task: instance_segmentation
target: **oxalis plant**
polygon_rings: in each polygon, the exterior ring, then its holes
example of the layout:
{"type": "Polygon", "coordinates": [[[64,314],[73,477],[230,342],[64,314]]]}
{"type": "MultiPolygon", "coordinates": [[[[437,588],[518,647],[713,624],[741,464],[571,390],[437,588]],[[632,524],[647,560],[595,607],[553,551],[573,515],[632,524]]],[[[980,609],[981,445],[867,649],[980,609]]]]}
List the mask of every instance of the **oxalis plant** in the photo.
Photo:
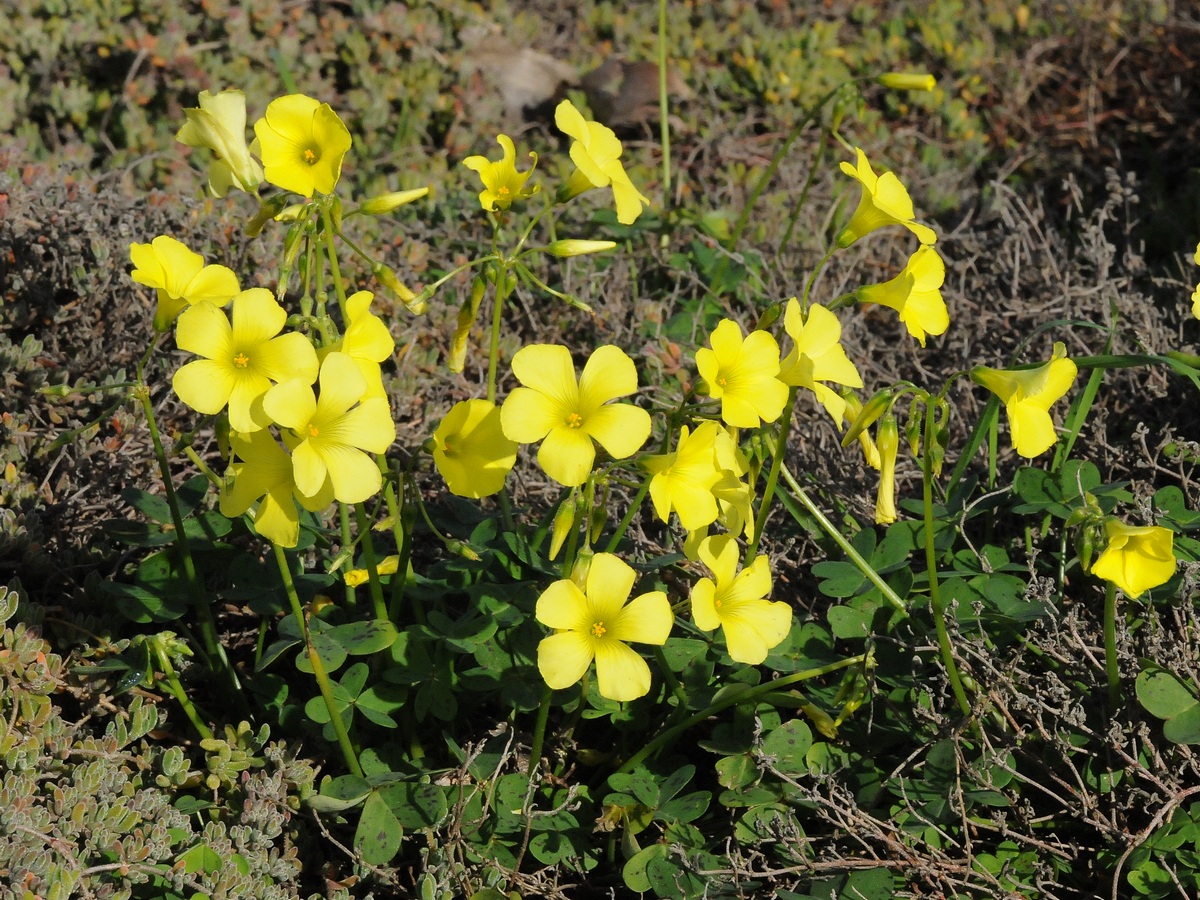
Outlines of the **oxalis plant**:
{"type": "MultiPolygon", "coordinates": [[[[878,169],[833,126],[859,98],[856,83],[833,90],[783,143],[726,242],[734,248],[766,183],[803,130],[819,126],[846,149],[839,169],[859,202],[792,298],[768,298],[751,330],[725,317],[688,353],[695,365],[685,390],[642,383],[638,363],[622,348],[528,343],[504,360],[505,315],[518,288],[566,301],[566,314],[588,316],[586,304],[553,287],[556,260],[618,251],[616,241],[556,237],[571,205],[611,196],[619,225],[632,227],[653,203],[630,179],[617,136],[564,100],[554,112],[570,158],[552,167],[499,134],[500,158],[468,157],[492,246],[416,292],[351,236],[354,217],[380,217],[426,196],[426,187],[352,202],[337,193],[352,136],[330,105],[297,93],[269,101],[247,144],[245,95],[235,89],[202,94],[177,134],[181,143],[210,153],[208,190],[250,194],[247,237],[279,242],[278,268],[251,285],[165,234],[131,245],[132,280],[158,292],[154,328],[193,358],[169,374],[173,391],[219,437],[222,465],[205,462],[186,435],[169,451],[155,422],[150,389],[156,342],[138,368],[138,389],[163,474],[165,508],[138,498],[167,525],[173,551],[154,554],[123,601],[140,622],[183,620],[191,637],[145,658],[205,740],[219,702],[280,729],[304,724],[329,743],[329,771],[312,808],[348,822],[360,863],[377,868],[399,858],[407,834],[438,833],[438,843],[409,842],[425,862],[421,888],[499,897],[538,861],[576,874],[618,864],[629,889],[690,897],[729,875],[727,851],[696,823],[711,821],[713,801],[737,814],[736,841],[766,844],[795,813],[799,778],[847,764],[837,734],[876,692],[877,642],[898,629],[932,634],[962,734],[996,724],[985,689],[963,670],[954,642],[961,607],[1007,602],[1015,622],[1011,568],[994,543],[965,563],[961,548],[978,486],[997,494],[1002,424],[1017,455],[1033,462],[1058,448],[1049,468],[1022,467],[1009,491],[1023,503],[1025,539],[1055,531],[1066,548],[1059,574],[1093,579],[1104,598],[1105,677],[1110,711],[1124,701],[1118,645],[1119,595],[1135,598],[1173,580],[1182,510],[1118,509],[1133,498],[1069,456],[1107,368],[1162,364],[1195,381],[1194,359],[1181,355],[1068,357],[1063,341],[1046,358],[967,368],[934,387],[907,382],[868,387],[841,342],[841,318],[866,304],[890,308],[919,345],[950,328],[936,231],[919,221],[900,177],[878,169]],[[486,354],[485,381],[450,407],[430,435],[399,440],[381,374],[396,352],[389,326],[372,307],[381,288],[417,317],[468,274],[446,365],[464,373],[471,353],[486,354]],[[825,416],[878,473],[875,526],[845,532],[785,461],[796,416],[825,416]],[[767,525],[810,530],[831,553],[813,572],[834,602],[829,625],[803,620],[773,579],[767,525]],[[825,264],[860,241],[895,228],[907,230],[912,254],[894,277],[833,298],[815,295],[825,264]],[[262,622],[250,667],[232,666],[213,617],[213,590],[248,605],[262,622]],[[948,473],[953,386],[965,378],[991,397],[948,473]],[[518,463],[561,488],[549,510],[520,506],[508,490],[518,463]],[[194,699],[175,669],[191,651],[209,671],[218,696],[194,699]],[[896,467],[903,446],[919,465],[921,496],[897,502],[896,467]],[[630,534],[633,522],[657,522],[673,551],[650,558],[630,534]],[[186,453],[200,474],[176,487],[168,467],[172,454],[186,453]],[[433,470],[456,501],[430,504],[420,486],[433,470]],[[1091,374],[1064,415],[1060,408],[1083,372],[1091,374]],[[372,282],[347,279],[351,257],[372,282]],[[984,472],[969,470],[986,444],[984,472]]],[[[931,90],[931,75],[883,75],[893,89],[931,90]]],[[[771,863],[804,871],[805,850],[794,844],[771,863]]],[[[942,702],[928,685],[922,704],[942,702]]]]}

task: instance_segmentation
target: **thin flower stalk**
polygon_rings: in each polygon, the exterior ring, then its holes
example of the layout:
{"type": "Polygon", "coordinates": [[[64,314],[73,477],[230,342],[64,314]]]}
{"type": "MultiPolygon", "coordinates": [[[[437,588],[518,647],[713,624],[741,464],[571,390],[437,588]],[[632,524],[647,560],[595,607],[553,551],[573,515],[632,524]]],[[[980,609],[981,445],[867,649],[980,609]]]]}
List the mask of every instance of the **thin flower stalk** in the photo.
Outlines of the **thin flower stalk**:
{"type": "Polygon", "coordinates": [[[285,551],[279,544],[271,543],[293,615],[302,634],[308,659],[330,717],[330,722],[335,734],[346,765],[353,775],[362,777],[363,773],[358,761],[356,752],[337,706],[328,674],[320,657],[313,644],[306,616],[299,599],[285,551]]]}

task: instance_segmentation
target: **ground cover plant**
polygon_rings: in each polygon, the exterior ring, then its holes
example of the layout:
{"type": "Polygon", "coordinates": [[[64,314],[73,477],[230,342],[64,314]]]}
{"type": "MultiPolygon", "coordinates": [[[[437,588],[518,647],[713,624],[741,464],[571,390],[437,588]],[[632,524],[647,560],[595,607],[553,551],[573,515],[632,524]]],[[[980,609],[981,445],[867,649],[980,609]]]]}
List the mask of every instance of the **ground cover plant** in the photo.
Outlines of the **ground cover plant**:
{"type": "MultiPolygon", "coordinates": [[[[1050,190],[1013,188],[1043,170],[1002,163],[1000,116],[985,116],[979,71],[997,43],[1054,29],[1054,10],[944,3],[922,14],[861,3],[829,17],[729,4],[710,16],[664,3],[634,14],[597,4],[556,29],[587,28],[694,75],[708,47],[717,75],[677,82],[660,66],[641,98],[562,74],[561,95],[515,95],[492,58],[550,66],[512,43],[536,31],[532,8],[514,9],[506,36],[468,37],[480,10],[386,4],[313,14],[205,4],[169,23],[153,8],[89,31],[98,47],[133,22],[119,105],[97,72],[66,76],[74,91],[30,93],[55,52],[81,38],[49,4],[15,22],[7,86],[40,105],[4,152],[4,477],[0,657],[0,870],[12,896],[372,896],[1189,897],[1200,887],[1200,711],[1195,584],[1197,358],[1189,342],[1200,314],[1197,233],[1151,221],[1187,201],[1150,205],[1133,171],[1060,178],[1050,190]],[[51,138],[113,175],[47,177],[51,138]],[[193,85],[191,46],[208,38],[227,56],[221,82],[193,85]],[[460,87],[416,93],[444,76],[446,43],[468,48],[460,87]],[[505,103],[464,116],[472,84],[503,82],[505,103]],[[402,60],[414,92],[397,107],[383,69],[402,60]],[[706,110],[738,109],[725,142],[706,110]],[[320,43],[332,19],[357,25],[336,43],[320,43]],[[287,53],[308,35],[327,53],[287,53]],[[971,196],[990,166],[1006,172],[971,196]]],[[[1127,17],[1085,9],[1075,33],[1148,27],[1165,44],[1197,23],[1150,6],[1127,17]]]]}

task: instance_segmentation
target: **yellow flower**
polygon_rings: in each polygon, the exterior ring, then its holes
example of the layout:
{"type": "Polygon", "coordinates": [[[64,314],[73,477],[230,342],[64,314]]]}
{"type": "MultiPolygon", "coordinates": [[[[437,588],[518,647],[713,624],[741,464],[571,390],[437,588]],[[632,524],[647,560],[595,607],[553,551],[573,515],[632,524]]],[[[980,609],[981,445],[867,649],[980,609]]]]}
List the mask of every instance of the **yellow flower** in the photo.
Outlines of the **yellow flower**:
{"type": "Polygon", "coordinates": [[[896,224],[902,225],[914,233],[923,244],[932,244],[936,242],[936,234],[928,227],[915,222],[912,201],[906,189],[893,172],[876,175],[862,150],[856,148],[857,165],[843,162],[839,165],[842,171],[860,183],[862,191],[858,206],[850,221],[837,237],[838,247],[846,248],[857,240],[879,228],[896,224]]]}
{"type": "Polygon", "coordinates": [[[1036,368],[1017,370],[994,369],[980,366],[971,370],[970,376],[972,380],[995,393],[1004,404],[1009,418],[1012,441],[1017,453],[1025,458],[1033,458],[1050,448],[1059,439],[1049,412],[1049,407],[1068,392],[1078,372],[1075,363],[1067,357],[1064,343],[1055,342],[1051,360],[1036,368]]]}
{"type": "Polygon", "coordinates": [[[1175,572],[1176,560],[1173,551],[1173,532],[1161,526],[1130,526],[1113,516],[1105,520],[1107,547],[1091,568],[1091,573],[1114,584],[1130,597],[1135,598],[1147,590],[1165,584],[1175,572]]]}
{"type": "Polygon", "coordinates": [[[737,427],[758,427],[763,421],[773,422],[780,416],[788,398],[788,388],[776,377],[780,371],[779,350],[774,337],[766,331],[753,331],[743,339],[740,326],[731,319],[723,319],[710,335],[710,346],[698,349],[695,356],[697,368],[710,396],[721,401],[721,417],[727,424],[737,427]]]}
{"type": "Polygon", "coordinates": [[[442,420],[434,434],[433,460],[452,494],[476,499],[499,492],[516,460],[517,444],[503,435],[500,412],[492,402],[482,399],[472,399],[456,403],[442,420]]]}
{"type": "MultiPolygon", "coordinates": [[[[286,312],[267,289],[253,288],[235,295],[232,308],[232,324],[221,309],[210,303],[200,303],[189,307],[180,315],[176,332],[176,342],[180,349],[206,357],[183,365],[174,375],[173,388],[186,405],[204,414],[215,415],[228,405],[230,427],[237,432],[255,432],[267,424],[258,402],[273,383],[292,378],[315,380],[318,368],[316,352],[304,334],[293,332],[279,335],[287,320],[286,312]]],[[[320,485],[315,485],[309,494],[315,494],[320,485]]]]}
{"type": "Polygon", "coordinates": [[[373,293],[366,291],[359,291],[347,298],[344,307],[346,330],[341,339],[318,352],[321,360],[330,352],[343,352],[354,360],[367,384],[366,396],[387,397],[381,378],[380,363],[391,356],[395,348],[395,340],[382,320],[370,312],[373,293]]]}
{"type": "Polygon", "coordinates": [[[893,415],[889,413],[879,421],[876,436],[876,444],[880,459],[880,480],[877,493],[875,520],[877,524],[889,524],[897,520],[897,511],[895,493],[895,472],[899,443],[898,425],[893,415]]]}
{"type": "Polygon", "coordinates": [[[637,373],[632,359],[616,346],[601,346],[591,355],[578,382],[569,350],[564,346],[539,344],[524,347],[513,356],[512,371],[523,386],[513,390],[500,409],[504,435],[520,444],[542,441],[537,460],[549,477],[568,487],[584,483],[595,461],[594,439],[616,460],[635,454],[649,436],[652,421],[646,411],[629,403],[608,403],[614,399],[632,394],[637,390],[637,373]]]}
{"type": "Polygon", "coordinates": [[[715,445],[718,434],[726,433],[718,423],[709,421],[699,425],[693,433],[684,425],[674,452],[647,458],[644,464],[652,476],[648,488],[657,514],[666,523],[673,508],[677,512],[682,526],[690,531],[709,525],[717,519],[720,511],[713,489],[722,478],[723,472],[717,466],[715,445]]]}
{"type": "Polygon", "coordinates": [[[205,265],[203,258],[172,237],[161,235],[148,244],[131,243],[130,258],[135,267],[131,275],[132,281],[157,289],[157,306],[153,324],[157,331],[165,331],[178,314],[188,305],[204,302],[224,306],[241,290],[234,272],[222,265],[205,265]]]}
{"type": "Polygon", "coordinates": [[[933,246],[922,245],[910,258],[899,275],[886,283],[862,287],[855,294],[860,301],[880,304],[896,310],[909,332],[924,348],[927,334],[942,335],[949,325],[948,311],[940,290],[945,278],[945,264],[933,246]]]}
{"type": "Polygon", "coordinates": [[[823,383],[827,381],[855,388],[864,386],[861,377],[840,343],[841,326],[837,316],[819,304],[810,307],[807,317],[803,317],[798,301],[792,297],[785,311],[784,328],[793,341],[793,347],[781,364],[779,379],[783,384],[804,387],[812,391],[829,413],[840,430],[847,403],[840,394],[823,383]]]}
{"type": "Polygon", "coordinates": [[[348,129],[329,105],[302,94],[293,94],[276,99],[269,104],[264,117],[255,123],[256,142],[264,166],[266,180],[282,189],[311,198],[315,192],[326,194],[332,193],[339,179],[343,160],[352,143],[348,129]]]}
{"type": "Polygon", "coordinates": [[[241,461],[230,464],[220,496],[220,509],[223,515],[232,518],[242,515],[257,502],[253,525],[259,535],[283,547],[294,547],[299,541],[299,514],[296,506],[297,500],[307,511],[318,512],[326,508],[334,499],[332,486],[328,479],[314,497],[308,499],[295,489],[291,457],[276,441],[268,428],[246,434],[234,431],[230,433],[230,441],[234,454],[241,461]]]}
{"type": "Polygon", "coordinates": [[[691,603],[693,619],[698,628],[709,632],[723,627],[728,655],[737,662],[754,665],[762,663],[771,649],[783,642],[791,628],[792,612],[790,606],[783,602],[766,599],[772,588],[772,579],[768,559],[757,555],[748,566],[738,573],[739,550],[736,541],[727,534],[704,539],[699,548],[699,557],[712,573],[715,579],[702,578],[691,589],[691,603]]]}
{"type": "MultiPolygon", "coordinates": [[[[864,460],[868,465],[877,470],[881,467],[880,454],[866,426],[858,430],[857,438],[864,453],[864,460]]],[[[843,416],[845,424],[851,424],[857,421],[863,413],[864,406],[857,394],[852,391],[846,391],[842,396],[846,404],[843,416]]]]}
{"type": "Polygon", "coordinates": [[[541,640],[538,647],[538,669],[551,689],[562,689],[578,683],[595,659],[598,690],[602,696],[615,701],[631,701],[647,694],[652,683],[648,665],[627,643],[636,642],[662,646],[669,636],[674,620],[666,594],[660,591],[642,594],[625,604],[636,579],[635,571],[612,553],[598,553],[593,558],[587,572],[584,591],[568,578],[554,582],[539,597],[536,607],[536,619],[557,632],[541,640]]]}
{"type": "Polygon", "coordinates": [[[504,151],[500,161],[493,163],[483,156],[472,156],[463,160],[463,165],[477,173],[485,188],[479,195],[480,204],[485,211],[507,210],[514,200],[534,196],[541,188],[536,185],[528,191],[523,187],[537,165],[537,153],[529,153],[534,162],[530,169],[522,173],[517,170],[515,164],[515,147],[510,137],[500,133],[496,139],[504,151]]]}
{"type": "MultiPolygon", "coordinates": [[[[712,486],[712,492],[717,501],[719,513],[716,521],[732,535],[744,534],[748,540],[754,537],[753,491],[744,479],[749,470],[749,461],[726,428],[718,428],[714,438],[716,466],[721,478],[712,486]]],[[[683,548],[686,558],[692,561],[698,560],[699,547],[708,535],[708,524],[688,532],[683,548]]]]}
{"type": "Polygon", "coordinates": [[[634,223],[650,201],[639,192],[629,178],[620,159],[623,149],[619,140],[611,129],[598,122],[586,120],[570,100],[563,100],[556,109],[555,120],[558,129],[573,139],[570,149],[570,155],[577,168],[560,194],[560,200],[566,200],[590,188],[612,187],[619,223],[626,225],[634,223]]]}
{"type": "Polygon", "coordinates": [[[249,193],[255,193],[263,180],[263,170],[251,155],[245,137],[246,115],[245,96],[241,90],[224,90],[214,95],[207,90],[199,93],[199,108],[184,110],[187,120],[177,133],[176,140],[190,147],[210,149],[216,156],[209,166],[209,190],[213,196],[224,197],[231,186],[249,193]]]}
{"type": "Polygon", "coordinates": [[[263,409],[278,424],[289,429],[299,441],[291,450],[296,488],[304,497],[315,497],[328,480],[332,482],[334,498],[345,503],[359,503],[371,497],[380,489],[382,482],[378,464],[368,453],[384,453],[396,438],[387,399],[364,396],[367,386],[354,361],[346,353],[329,353],[321,365],[319,376],[320,396],[315,396],[310,382],[299,378],[279,383],[270,389],[263,398],[263,409]]]}

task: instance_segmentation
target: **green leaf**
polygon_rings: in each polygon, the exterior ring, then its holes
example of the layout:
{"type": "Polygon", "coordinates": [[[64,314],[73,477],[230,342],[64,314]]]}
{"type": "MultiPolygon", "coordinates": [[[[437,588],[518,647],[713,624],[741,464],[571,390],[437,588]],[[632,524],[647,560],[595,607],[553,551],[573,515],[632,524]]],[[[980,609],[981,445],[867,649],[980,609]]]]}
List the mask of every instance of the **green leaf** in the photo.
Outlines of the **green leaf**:
{"type": "Polygon", "coordinates": [[[396,640],[399,634],[391,621],[381,620],[351,622],[331,627],[325,633],[349,655],[367,655],[389,648],[396,640]]]}
{"type": "Polygon", "coordinates": [[[670,849],[664,844],[656,843],[643,849],[626,862],[623,868],[622,873],[625,884],[630,890],[642,893],[651,891],[651,884],[646,870],[652,860],[665,859],[670,849]]]}
{"type": "Polygon", "coordinates": [[[1182,712],[1172,717],[1165,722],[1163,728],[1164,737],[1175,744],[1195,744],[1200,743],[1200,703],[1196,703],[1182,712]]]}
{"type": "Polygon", "coordinates": [[[171,509],[165,498],[134,487],[128,487],[119,492],[122,499],[152,521],[161,524],[172,524],[172,519],[171,509]]]}
{"type": "Polygon", "coordinates": [[[220,855],[205,844],[199,844],[180,854],[177,858],[177,864],[182,862],[185,873],[192,874],[199,872],[209,874],[220,871],[223,865],[220,855]]]}
{"type": "Polygon", "coordinates": [[[831,631],[835,637],[845,640],[860,640],[874,633],[872,626],[876,610],[879,608],[880,602],[862,602],[854,605],[846,604],[831,607],[826,614],[831,631]]]}
{"type": "Polygon", "coordinates": [[[403,829],[390,807],[377,791],[372,791],[367,797],[355,834],[354,845],[366,862],[372,865],[385,865],[393,859],[398,851],[403,837],[403,829]]]}
{"type": "Polygon", "coordinates": [[[706,790],[685,795],[671,800],[660,807],[655,814],[655,818],[661,821],[690,822],[700,817],[706,812],[711,800],[712,794],[706,790]]]}
{"type": "Polygon", "coordinates": [[[1197,693],[1190,688],[1175,674],[1158,666],[1152,666],[1139,673],[1135,685],[1136,695],[1142,706],[1155,717],[1162,719],[1169,719],[1181,714],[1198,703],[1197,693]]]}
{"type": "Polygon", "coordinates": [[[760,777],[760,772],[757,766],[748,753],[722,757],[715,765],[719,782],[722,786],[732,790],[737,790],[753,783],[760,777]]]}
{"type": "Polygon", "coordinates": [[[660,802],[660,789],[653,776],[645,767],[638,767],[633,773],[614,773],[608,780],[608,785],[612,790],[628,794],[636,798],[639,802],[652,809],[656,809],[660,802]]]}
{"type": "Polygon", "coordinates": [[[770,732],[763,741],[762,754],[773,758],[775,768],[786,774],[802,774],[808,771],[806,756],[812,744],[812,734],[808,726],[803,720],[793,719],[770,732]]]}
{"type": "Polygon", "coordinates": [[[401,827],[411,831],[434,828],[442,822],[448,813],[448,805],[445,789],[438,785],[415,782],[400,782],[381,789],[379,793],[390,809],[401,827]]]}

